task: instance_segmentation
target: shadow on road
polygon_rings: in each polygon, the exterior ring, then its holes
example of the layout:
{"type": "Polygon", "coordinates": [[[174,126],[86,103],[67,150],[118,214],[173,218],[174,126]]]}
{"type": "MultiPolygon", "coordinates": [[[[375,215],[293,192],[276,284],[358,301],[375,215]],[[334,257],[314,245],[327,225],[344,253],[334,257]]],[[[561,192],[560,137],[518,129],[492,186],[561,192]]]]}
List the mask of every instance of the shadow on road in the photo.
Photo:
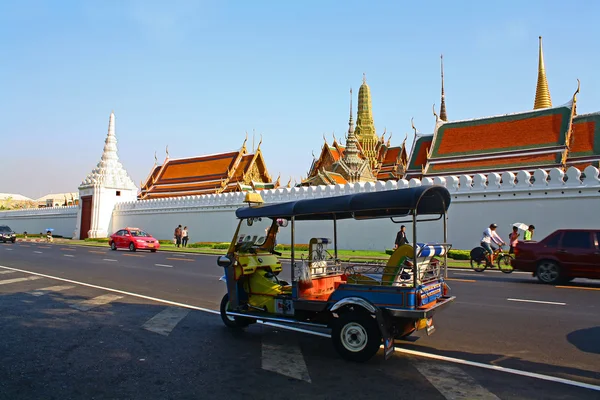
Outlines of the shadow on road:
{"type": "Polygon", "coordinates": [[[596,354],[600,354],[600,326],[596,326],[591,328],[581,329],[569,333],[566,337],[569,343],[570,343],[576,347],[581,351],[596,354]]]}

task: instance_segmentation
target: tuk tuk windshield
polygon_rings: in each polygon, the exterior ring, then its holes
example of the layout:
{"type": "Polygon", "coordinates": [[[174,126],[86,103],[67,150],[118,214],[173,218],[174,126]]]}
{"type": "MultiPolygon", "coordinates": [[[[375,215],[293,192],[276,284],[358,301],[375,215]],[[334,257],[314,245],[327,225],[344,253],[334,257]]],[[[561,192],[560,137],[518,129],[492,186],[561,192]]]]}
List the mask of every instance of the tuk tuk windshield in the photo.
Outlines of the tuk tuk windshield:
{"type": "Polygon", "coordinates": [[[257,249],[263,249],[268,250],[274,248],[274,238],[277,232],[277,226],[272,219],[259,217],[257,218],[251,218],[240,220],[240,226],[236,240],[236,250],[243,252],[251,252],[257,249]]]}

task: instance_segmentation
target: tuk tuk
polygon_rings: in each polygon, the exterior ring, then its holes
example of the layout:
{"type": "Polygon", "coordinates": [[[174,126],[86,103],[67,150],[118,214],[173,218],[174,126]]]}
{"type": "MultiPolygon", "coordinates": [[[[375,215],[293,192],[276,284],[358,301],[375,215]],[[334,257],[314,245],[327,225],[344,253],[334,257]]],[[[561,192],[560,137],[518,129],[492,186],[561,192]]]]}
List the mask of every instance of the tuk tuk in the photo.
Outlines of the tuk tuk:
{"type": "Polygon", "coordinates": [[[359,193],[326,198],[309,199],[266,205],[258,193],[248,193],[246,199],[250,206],[240,208],[235,212],[239,222],[226,255],[218,257],[217,265],[225,269],[225,275],[220,279],[226,282],[227,291],[221,302],[220,313],[224,324],[231,328],[243,328],[258,321],[293,325],[316,330],[326,329],[330,331],[333,346],[342,357],[350,361],[364,362],[372,358],[383,344],[386,359],[394,352],[394,339],[401,339],[418,330],[424,330],[430,335],[435,330],[432,315],[456,299],[449,295],[449,288],[445,281],[447,277],[447,255],[451,245],[447,243],[447,212],[452,199],[446,187],[433,185],[377,192],[359,193]],[[387,217],[394,223],[412,223],[413,243],[398,246],[385,263],[356,263],[342,262],[338,257],[338,221],[347,219],[366,220],[387,217]],[[333,239],[316,237],[310,239],[307,258],[299,257],[295,248],[297,223],[301,221],[325,221],[333,223],[333,239]],[[282,270],[281,253],[275,250],[278,235],[285,227],[290,229],[291,283],[278,278],[282,270]],[[417,241],[417,225],[421,222],[442,220],[443,243],[424,243],[417,241]]]}

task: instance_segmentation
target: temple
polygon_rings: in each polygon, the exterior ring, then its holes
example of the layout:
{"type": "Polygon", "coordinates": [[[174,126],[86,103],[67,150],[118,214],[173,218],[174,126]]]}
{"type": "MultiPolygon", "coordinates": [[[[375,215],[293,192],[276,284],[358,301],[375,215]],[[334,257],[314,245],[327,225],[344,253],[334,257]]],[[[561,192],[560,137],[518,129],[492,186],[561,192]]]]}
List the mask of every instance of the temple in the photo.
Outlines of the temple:
{"type": "Polygon", "coordinates": [[[241,148],[235,151],[195,157],[176,159],[170,159],[167,151],[167,157],[163,164],[159,166],[155,155],[155,164],[146,181],[142,183],[138,199],[144,199],[223,193],[230,192],[271,189],[279,187],[279,177],[276,182],[272,182],[259,144],[255,152],[248,152],[246,145],[247,137],[241,148]]]}
{"type": "Polygon", "coordinates": [[[385,133],[379,138],[376,133],[372,111],[370,89],[366,82],[366,78],[363,74],[363,82],[359,89],[356,128],[353,123],[352,94],[351,90],[350,113],[349,126],[345,145],[343,145],[334,137],[332,145],[328,144],[326,139],[318,158],[314,158],[306,179],[302,180],[300,185],[305,186],[341,184],[359,182],[368,182],[394,180],[401,179],[406,169],[408,158],[404,141],[402,146],[392,147],[390,142],[391,136],[385,141],[385,133]]]}
{"type": "Polygon", "coordinates": [[[576,109],[579,86],[569,101],[559,106],[553,106],[547,81],[542,48],[542,39],[540,36],[539,43],[538,78],[533,110],[504,115],[457,121],[448,121],[446,116],[442,66],[442,104],[439,117],[434,111],[436,122],[433,135],[419,135],[416,130],[406,173],[405,179],[450,175],[526,170],[531,172],[538,168],[551,168],[558,167],[564,170],[571,166],[583,169],[589,165],[600,166],[600,113],[577,115],[576,109]]]}

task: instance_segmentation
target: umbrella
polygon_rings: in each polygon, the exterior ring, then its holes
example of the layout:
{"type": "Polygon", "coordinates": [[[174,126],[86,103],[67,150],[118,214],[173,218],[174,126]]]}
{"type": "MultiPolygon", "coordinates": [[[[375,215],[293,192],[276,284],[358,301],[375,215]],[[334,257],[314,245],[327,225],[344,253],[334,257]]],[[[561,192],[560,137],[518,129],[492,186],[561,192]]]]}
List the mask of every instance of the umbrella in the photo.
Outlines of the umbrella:
{"type": "Polygon", "coordinates": [[[52,231],[50,232],[54,231],[54,228],[46,228],[46,231],[52,231]]]}
{"type": "Polygon", "coordinates": [[[528,229],[529,225],[522,223],[516,222],[518,223],[513,223],[512,226],[524,231],[528,229]]]}

